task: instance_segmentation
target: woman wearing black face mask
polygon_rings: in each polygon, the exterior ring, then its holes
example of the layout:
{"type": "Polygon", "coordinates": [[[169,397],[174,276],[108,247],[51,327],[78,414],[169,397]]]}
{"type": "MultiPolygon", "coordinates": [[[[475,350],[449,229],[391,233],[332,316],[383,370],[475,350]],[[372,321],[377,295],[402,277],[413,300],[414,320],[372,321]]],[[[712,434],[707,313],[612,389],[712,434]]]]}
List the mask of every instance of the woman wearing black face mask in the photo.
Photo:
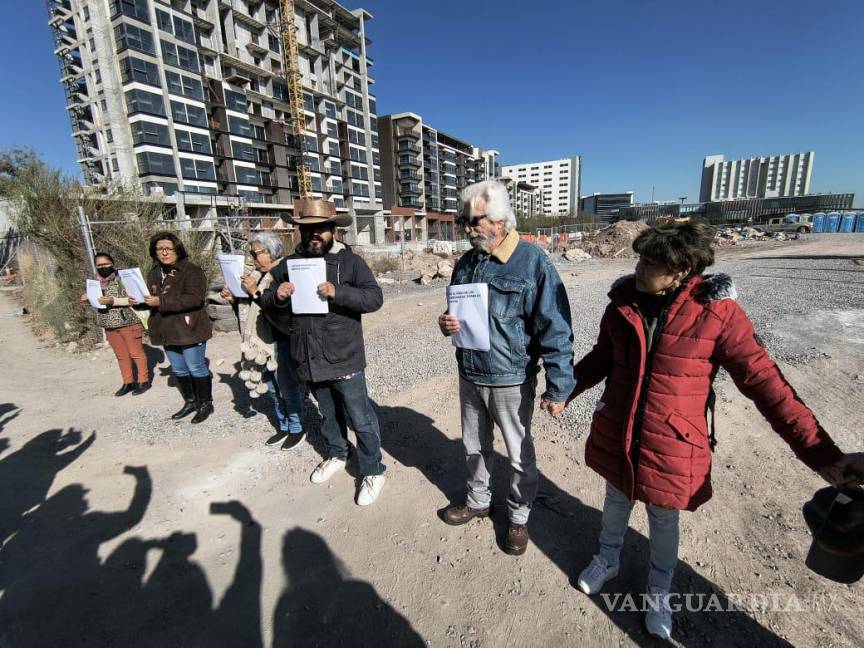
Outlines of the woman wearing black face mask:
{"type": "MultiPolygon", "coordinates": [[[[131,307],[129,299],[117,277],[114,259],[108,253],[100,252],[94,258],[99,281],[104,295],[99,298],[99,303],[107,307],[97,310],[97,323],[106,331],[106,337],[116,356],[124,384],[114,395],[119,397],[131,392],[137,396],[151,388],[147,360],[142,341],[144,329],[140,320],[131,307]],[[133,362],[137,373],[137,382],[133,373],[133,362]]],[[[82,301],[87,301],[86,292],[82,297],[82,301]]]]}

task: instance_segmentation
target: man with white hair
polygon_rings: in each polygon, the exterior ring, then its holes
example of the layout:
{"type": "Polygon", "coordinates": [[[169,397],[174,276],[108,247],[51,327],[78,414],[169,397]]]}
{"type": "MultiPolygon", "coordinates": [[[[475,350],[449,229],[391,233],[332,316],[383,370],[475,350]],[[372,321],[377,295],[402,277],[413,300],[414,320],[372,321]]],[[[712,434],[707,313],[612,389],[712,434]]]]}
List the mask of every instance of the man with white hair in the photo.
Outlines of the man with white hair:
{"type": "MultiPolygon", "coordinates": [[[[473,249],[465,253],[456,264],[451,284],[487,283],[490,344],[488,352],[458,347],[456,353],[459,370],[462,434],[469,474],[465,504],[448,507],[443,516],[445,522],[456,526],[489,515],[491,500],[489,481],[493,449],[492,432],[495,423],[501,430],[513,471],[507,503],[510,523],[503,551],[513,555],[523,555],[528,544],[527,520],[537,490],[538,478],[533,442],[530,432],[539,362],[542,357],[547,385],[540,406],[558,417],[575,385],[572,371],[573,341],[569,304],[563,284],[552,263],[538,247],[520,240],[506,187],[494,179],[467,186],[462,193],[458,222],[467,234],[473,249]]],[[[449,336],[461,330],[458,318],[445,312],[437,320],[443,334],[449,336]]]]}

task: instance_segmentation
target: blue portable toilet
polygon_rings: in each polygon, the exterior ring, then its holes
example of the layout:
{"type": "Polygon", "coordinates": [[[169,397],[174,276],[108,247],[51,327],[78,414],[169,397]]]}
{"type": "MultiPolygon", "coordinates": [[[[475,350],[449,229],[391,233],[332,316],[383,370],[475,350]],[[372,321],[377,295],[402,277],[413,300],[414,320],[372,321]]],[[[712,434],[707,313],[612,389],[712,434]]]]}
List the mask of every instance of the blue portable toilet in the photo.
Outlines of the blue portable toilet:
{"type": "Polygon", "coordinates": [[[821,233],[825,232],[826,220],[826,213],[820,212],[813,215],[812,222],[812,232],[817,233],[821,233]]]}
{"type": "Polygon", "coordinates": [[[856,225],[855,232],[864,233],[864,212],[862,212],[857,214],[857,221],[856,225]]]}
{"type": "Polygon", "coordinates": [[[832,212],[827,214],[826,219],[826,223],[825,232],[832,233],[838,232],[840,224],[841,216],[840,212],[832,212]]]}
{"type": "Polygon", "coordinates": [[[798,223],[800,219],[798,214],[794,213],[790,213],[785,216],[784,221],[784,222],[789,223],[798,223]]]}
{"type": "Polygon", "coordinates": [[[856,213],[847,213],[842,215],[839,228],[839,231],[843,233],[849,233],[853,232],[855,224],[856,218],[856,213]]]}

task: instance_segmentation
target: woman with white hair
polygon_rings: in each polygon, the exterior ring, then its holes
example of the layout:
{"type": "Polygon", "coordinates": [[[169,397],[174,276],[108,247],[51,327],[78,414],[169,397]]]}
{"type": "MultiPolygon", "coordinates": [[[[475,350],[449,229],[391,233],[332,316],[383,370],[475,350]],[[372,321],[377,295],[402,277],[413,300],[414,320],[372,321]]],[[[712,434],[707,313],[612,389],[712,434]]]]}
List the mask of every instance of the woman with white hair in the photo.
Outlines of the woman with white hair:
{"type": "MultiPolygon", "coordinates": [[[[269,322],[260,308],[259,300],[261,294],[270,284],[272,277],[269,272],[281,259],[284,254],[284,246],[279,236],[273,231],[260,231],[252,234],[249,241],[249,253],[255,265],[255,271],[241,278],[243,289],[251,295],[243,330],[241,348],[242,354],[240,376],[253,399],[269,392],[273,400],[279,430],[267,440],[268,444],[276,443],[284,438],[283,449],[293,449],[303,442],[305,435],[303,431],[301,417],[303,398],[296,376],[296,372],[289,358],[284,358],[278,363],[274,347],[274,337],[269,322]]],[[[221,291],[221,296],[232,305],[236,299],[227,287],[221,291]]]]}

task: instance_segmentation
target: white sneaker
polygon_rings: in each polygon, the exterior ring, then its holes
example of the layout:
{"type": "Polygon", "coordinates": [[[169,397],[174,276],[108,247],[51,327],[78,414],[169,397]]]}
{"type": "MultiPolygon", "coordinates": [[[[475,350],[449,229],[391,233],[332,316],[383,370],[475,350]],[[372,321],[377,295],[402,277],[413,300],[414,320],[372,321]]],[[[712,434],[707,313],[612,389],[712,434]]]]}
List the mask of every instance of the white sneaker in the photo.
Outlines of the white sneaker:
{"type": "Polygon", "coordinates": [[[357,497],[356,503],[361,506],[371,505],[376,500],[385,482],[385,475],[376,475],[364,477],[357,497]]]}
{"type": "Polygon", "coordinates": [[[616,577],[620,571],[618,566],[610,568],[603,557],[598,554],[593,557],[592,561],[580,574],[577,583],[578,588],[586,594],[591,595],[598,593],[606,582],[616,577]]]}
{"type": "Polygon", "coordinates": [[[325,482],[338,472],[345,469],[346,465],[346,460],[338,458],[331,458],[323,461],[315,468],[310,477],[311,482],[318,484],[325,482]]]}
{"type": "Polygon", "coordinates": [[[667,641],[671,637],[672,627],[672,613],[669,603],[669,591],[656,587],[650,586],[649,591],[648,602],[649,608],[645,618],[645,625],[650,635],[667,641]]]}

